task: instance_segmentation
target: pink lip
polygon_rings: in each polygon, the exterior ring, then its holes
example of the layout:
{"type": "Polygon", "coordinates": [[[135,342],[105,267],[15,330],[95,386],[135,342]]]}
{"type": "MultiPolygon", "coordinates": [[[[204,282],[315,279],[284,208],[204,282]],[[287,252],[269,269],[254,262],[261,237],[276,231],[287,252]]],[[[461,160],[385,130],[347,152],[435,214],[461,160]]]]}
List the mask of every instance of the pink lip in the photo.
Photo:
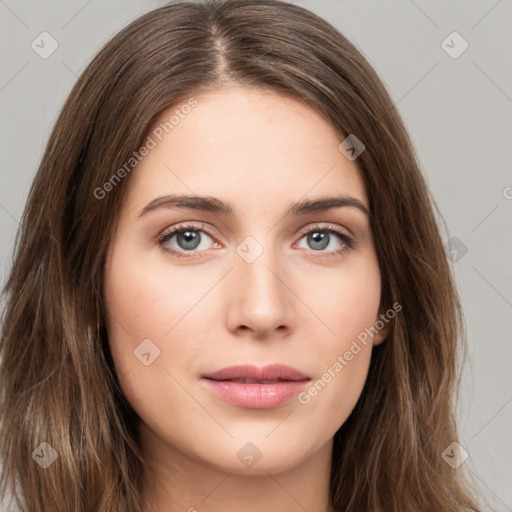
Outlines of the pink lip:
{"type": "Polygon", "coordinates": [[[237,406],[252,409],[268,409],[277,407],[286,402],[301,391],[306,383],[311,380],[308,376],[297,370],[285,365],[276,364],[260,368],[255,366],[247,365],[229,367],[203,376],[201,380],[209,391],[213,392],[216,396],[237,406]],[[243,383],[242,380],[249,380],[243,383]]]}

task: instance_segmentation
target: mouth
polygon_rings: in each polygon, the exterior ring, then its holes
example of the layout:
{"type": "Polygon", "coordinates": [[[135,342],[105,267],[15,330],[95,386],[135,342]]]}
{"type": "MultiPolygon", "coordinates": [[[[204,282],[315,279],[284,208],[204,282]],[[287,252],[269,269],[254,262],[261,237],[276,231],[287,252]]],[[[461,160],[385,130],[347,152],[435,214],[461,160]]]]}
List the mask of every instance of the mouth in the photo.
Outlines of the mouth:
{"type": "Polygon", "coordinates": [[[240,378],[238,379],[209,379],[211,380],[229,382],[236,382],[246,384],[273,384],[279,382],[292,382],[285,379],[279,379],[267,380],[259,379],[261,380],[255,379],[249,379],[245,378],[245,379],[240,378]]]}
{"type": "Polygon", "coordinates": [[[217,397],[238,407],[253,409],[272,409],[284,404],[300,392],[311,378],[298,370],[284,365],[271,365],[260,368],[248,365],[230,367],[211,373],[202,376],[201,380],[204,386],[217,397]]]}

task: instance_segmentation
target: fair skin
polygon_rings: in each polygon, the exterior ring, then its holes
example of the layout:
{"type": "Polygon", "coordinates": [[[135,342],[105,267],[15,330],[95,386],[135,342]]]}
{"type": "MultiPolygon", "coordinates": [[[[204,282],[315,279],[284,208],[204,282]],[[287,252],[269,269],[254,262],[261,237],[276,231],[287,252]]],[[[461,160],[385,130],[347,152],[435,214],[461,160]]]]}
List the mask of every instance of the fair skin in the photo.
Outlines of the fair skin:
{"type": "MultiPolygon", "coordinates": [[[[247,512],[291,511],[329,512],[329,486],[332,438],[356,405],[367,377],[372,347],[386,339],[384,328],[337,373],[331,367],[364,329],[374,325],[380,314],[380,274],[368,215],[353,205],[285,216],[293,202],[338,196],[351,197],[369,209],[366,191],[355,161],[351,162],[337,149],[342,139],[311,107],[273,92],[231,86],[195,96],[199,104],[161,139],[131,174],[106,267],[105,296],[108,313],[109,342],[123,392],[140,418],[141,447],[150,465],[144,476],[144,501],[147,512],[243,510],[247,512]],[[305,404],[296,396],[275,407],[257,409],[232,404],[213,394],[204,384],[204,374],[234,365],[264,366],[276,363],[288,365],[308,376],[305,391],[331,368],[331,380],[305,404]],[[232,206],[233,215],[165,205],[140,213],[153,200],[171,194],[214,197],[232,206]],[[167,228],[186,222],[201,243],[193,249],[177,234],[157,241],[167,228]],[[146,339],[145,354],[158,347],[161,355],[145,366],[133,353],[146,339]],[[356,241],[353,247],[326,228],[337,227],[356,241]],[[329,242],[323,245],[303,232],[323,233],[329,242]],[[244,463],[246,453],[261,456],[253,466],[244,463]],[[249,262],[240,248],[260,256],[249,262]],[[164,248],[183,253],[179,259],[164,248]]],[[[177,106],[172,107],[157,122],[168,120],[177,106]]]]}

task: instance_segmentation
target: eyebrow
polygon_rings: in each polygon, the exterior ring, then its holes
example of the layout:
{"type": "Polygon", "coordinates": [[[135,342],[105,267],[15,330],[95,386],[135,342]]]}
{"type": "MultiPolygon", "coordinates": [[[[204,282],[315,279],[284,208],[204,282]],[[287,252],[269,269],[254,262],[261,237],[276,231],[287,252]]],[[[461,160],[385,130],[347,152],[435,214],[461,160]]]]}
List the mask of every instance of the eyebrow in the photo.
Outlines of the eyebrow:
{"type": "MultiPolygon", "coordinates": [[[[226,203],[217,198],[209,196],[185,195],[175,195],[173,194],[160,197],[153,200],[144,207],[138,217],[140,217],[156,209],[164,207],[178,207],[219,214],[231,217],[234,216],[234,209],[230,203],[226,203]]],[[[305,200],[292,203],[289,207],[284,216],[297,215],[305,215],[311,213],[324,211],[335,208],[342,207],[348,207],[358,209],[369,217],[369,212],[366,206],[359,200],[353,197],[345,196],[334,196],[311,200],[305,200]]]]}

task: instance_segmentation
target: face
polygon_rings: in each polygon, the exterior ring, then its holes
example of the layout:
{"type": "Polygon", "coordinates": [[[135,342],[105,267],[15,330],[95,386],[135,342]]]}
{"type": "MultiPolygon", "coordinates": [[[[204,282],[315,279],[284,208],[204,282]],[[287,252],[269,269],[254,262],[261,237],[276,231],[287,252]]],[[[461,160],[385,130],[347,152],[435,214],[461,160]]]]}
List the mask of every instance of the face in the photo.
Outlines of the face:
{"type": "Polygon", "coordinates": [[[283,471],[297,465],[327,447],[356,404],[367,378],[372,346],[384,340],[385,329],[374,335],[380,312],[380,274],[369,221],[367,195],[355,161],[349,161],[337,148],[343,139],[309,106],[272,92],[234,87],[197,96],[192,109],[175,106],[162,114],[149,135],[155,143],[131,173],[117,230],[112,240],[106,268],[105,290],[110,348],[124,394],[141,419],[141,435],[153,445],[225,471],[256,474],[283,471]],[[169,120],[178,107],[180,114],[165,131],[159,125],[169,120]],[[315,202],[335,198],[335,203],[315,202]]]}

